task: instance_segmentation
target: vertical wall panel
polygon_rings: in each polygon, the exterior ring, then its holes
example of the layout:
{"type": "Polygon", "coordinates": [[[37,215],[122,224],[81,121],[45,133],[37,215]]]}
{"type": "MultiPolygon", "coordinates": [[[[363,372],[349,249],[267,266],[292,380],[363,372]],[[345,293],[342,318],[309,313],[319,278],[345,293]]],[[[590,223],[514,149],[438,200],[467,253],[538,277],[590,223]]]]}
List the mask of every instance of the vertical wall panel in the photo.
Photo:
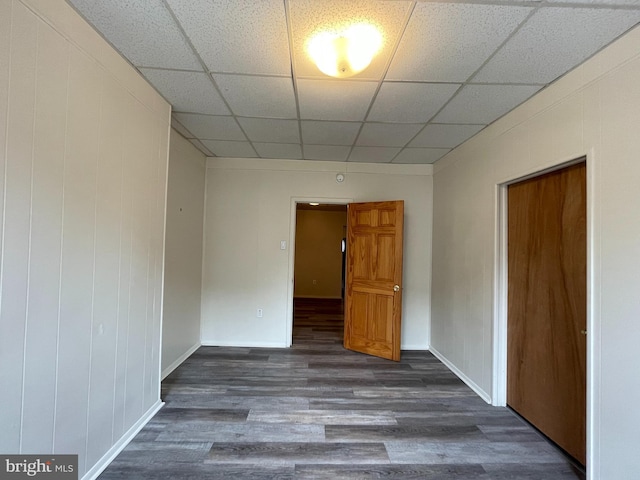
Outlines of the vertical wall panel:
{"type": "Polygon", "coordinates": [[[144,350],[146,319],[146,297],[148,278],[148,250],[149,214],[147,197],[148,193],[147,183],[148,145],[149,126],[144,124],[145,118],[144,107],[136,105],[131,119],[138,125],[143,126],[133,139],[131,155],[133,160],[129,164],[130,169],[128,173],[132,178],[133,183],[132,222],[132,237],[131,280],[129,303],[129,317],[137,320],[129,322],[125,408],[125,428],[131,427],[143,413],[144,371],[144,364],[145,354],[144,350]]]}
{"type": "MultiPolygon", "coordinates": [[[[154,327],[152,345],[161,347],[154,350],[153,365],[161,365],[164,358],[164,343],[162,337],[162,331],[165,320],[163,309],[163,296],[164,282],[166,238],[165,230],[167,211],[167,195],[168,183],[167,179],[168,171],[169,145],[159,141],[158,148],[158,159],[167,158],[167,163],[156,162],[158,172],[156,184],[156,202],[154,218],[156,219],[156,243],[159,253],[156,258],[156,275],[154,283],[154,327]]],[[[170,129],[158,121],[157,125],[160,140],[166,135],[170,135],[170,129]]],[[[153,375],[151,388],[153,392],[159,392],[161,378],[153,375]]],[[[195,321],[197,328],[197,342],[199,343],[200,314],[195,321]]],[[[199,215],[202,220],[199,224],[199,238],[202,238],[203,215],[199,215]]],[[[198,294],[198,301],[193,303],[195,308],[200,311],[200,299],[198,294]]],[[[202,260],[198,265],[198,278],[201,279],[202,260]]],[[[204,207],[204,188],[202,188],[201,206],[204,207]]],[[[202,184],[204,184],[204,168],[202,174],[202,184]]],[[[200,245],[200,259],[202,254],[202,250],[200,245]]],[[[194,188],[198,189],[199,185],[195,184],[194,188]]],[[[197,289],[199,294],[201,289],[197,289]]],[[[194,232],[198,232],[197,228],[194,232]]]]}
{"type": "Polygon", "coordinates": [[[133,190],[134,186],[129,167],[134,160],[131,154],[134,138],[134,121],[133,114],[134,104],[130,101],[121,112],[124,129],[123,140],[123,168],[120,219],[120,245],[117,335],[115,371],[114,407],[113,434],[114,440],[118,438],[126,431],[125,424],[125,402],[126,390],[129,325],[130,286],[131,282],[132,228],[132,212],[133,190]]]}
{"type": "Polygon", "coordinates": [[[640,412],[637,407],[640,400],[640,384],[637,380],[638,368],[638,346],[640,342],[640,271],[637,266],[640,255],[640,195],[638,191],[640,144],[637,128],[640,119],[640,36],[634,47],[635,59],[616,71],[614,75],[604,79],[599,92],[601,104],[602,166],[598,176],[601,190],[596,195],[599,210],[594,221],[597,226],[599,241],[594,240],[594,248],[599,254],[599,275],[596,281],[593,295],[599,297],[601,311],[595,326],[595,339],[600,334],[601,383],[600,392],[596,390],[601,416],[599,441],[602,455],[600,479],[633,478],[640,469],[640,458],[637,453],[640,412]]]}
{"type": "MultiPolygon", "coordinates": [[[[157,188],[162,190],[167,182],[166,212],[166,231],[164,297],[162,328],[162,376],[167,375],[181,360],[188,353],[200,345],[200,306],[202,283],[202,260],[204,201],[206,157],[176,131],[172,129],[170,144],[169,181],[167,181],[167,172],[160,169],[157,188]]],[[[158,211],[164,211],[164,198],[156,207],[158,211]]],[[[161,285],[156,284],[156,301],[158,300],[161,285]]],[[[161,309],[158,303],[156,310],[161,309]]]]}
{"type": "Polygon", "coordinates": [[[87,459],[89,464],[94,463],[108,450],[112,441],[115,363],[117,334],[119,262],[121,229],[120,220],[122,189],[123,149],[121,116],[127,96],[112,79],[105,79],[100,124],[100,133],[99,142],[96,146],[98,154],[97,182],[96,225],[94,293],[92,327],[90,391],[89,398],[87,459]]]}
{"type": "Polygon", "coordinates": [[[130,427],[146,419],[148,411],[159,406],[160,324],[164,211],[169,119],[169,105],[159,103],[156,93],[121,59],[109,55],[108,65],[103,64],[103,49],[111,48],[62,0],[0,0],[0,210],[2,214],[0,288],[0,387],[2,391],[0,450],[5,453],[79,453],[79,476],[94,475],[130,427]]]}
{"type": "Polygon", "coordinates": [[[152,243],[154,251],[154,275],[149,279],[152,286],[150,303],[149,307],[153,313],[151,329],[149,336],[150,348],[148,349],[149,359],[147,366],[147,380],[148,388],[146,400],[147,406],[160,395],[160,388],[161,356],[162,341],[161,336],[164,265],[165,254],[164,250],[167,182],[166,177],[168,169],[168,144],[159,140],[169,135],[169,128],[157,121],[155,127],[157,133],[154,154],[154,158],[165,158],[165,162],[154,161],[152,168],[157,172],[154,179],[153,190],[154,201],[151,205],[151,210],[150,214],[152,230],[152,243]]]}
{"type": "Polygon", "coordinates": [[[70,56],[66,159],[64,174],[63,236],[58,367],[58,389],[56,406],[55,449],[60,452],[76,452],[81,454],[79,469],[83,472],[86,442],[90,359],[91,323],[94,265],[96,183],[97,150],[100,115],[102,81],[93,61],[76,50],[72,50],[70,56]]]}
{"type": "Polygon", "coordinates": [[[66,116],[68,49],[67,44],[61,36],[47,27],[38,27],[37,88],[36,92],[31,227],[31,248],[29,272],[28,309],[26,339],[24,403],[22,444],[24,453],[39,453],[52,451],[56,376],[56,365],[54,361],[43,362],[41,358],[55,358],[57,348],[59,287],[60,283],[60,258],[62,225],[63,178],[66,116]]]}
{"type": "MultiPolygon", "coordinates": [[[[152,326],[153,320],[153,283],[150,279],[154,277],[155,271],[155,257],[153,235],[147,235],[147,282],[145,288],[145,307],[146,317],[144,333],[144,345],[150,345],[151,338],[153,330],[152,326]]],[[[153,223],[151,220],[151,216],[155,208],[155,199],[151,198],[155,183],[155,178],[157,171],[153,167],[152,158],[157,155],[157,149],[154,148],[157,135],[156,129],[152,127],[146,140],[147,146],[145,158],[147,163],[145,167],[146,173],[144,180],[146,185],[147,199],[146,205],[148,222],[147,227],[148,232],[153,232],[153,223]]],[[[147,407],[147,401],[150,382],[149,370],[152,354],[151,349],[144,349],[144,364],[143,379],[143,412],[147,407]]],[[[144,116],[148,116],[146,111],[144,116]]]]}
{"type": "Polygon", "coordinates": [[[10,84],[11,92],[8,108],[7,154],[5,170],[4,240],[2,260],[2,282],[0,312],[0,373],[0,388],[3,394],[0,416],[3,432],[0,436],[0,451],[7,452],[18,451],[20,447],[20,434],[22,410],[22,395],[26,320],[31,192],[31,180],[35,92],[35,80],[37,23],[22,4],[16,4],[12,16],[12,30],[10,84]]]}
{"type": "MultiPolygon", "coordinates": [[[[12,5],[11,1],[0,2],[0,218],[2,220],[4,213],[4,176],[6,161],[6,144],[8,101],[9,85],[11,33],[12,5]]],[[[0,252],[2,252],[3,238],[3,221],[0,221],[0,252]]]]}
{"type": "MultiPolygon", "coordinates": [[[[154,303],[155,278],[157,274],[157,266],[156,259],[162,253],[158,251],[156,231],[157,224],[154,220],[155,216],[157,195],[157,183],[158,169],[154,162],[158,154],[158,147],[159,129],[149,114],[149,123],[153,126],[152,133],[149,137],[149,158],[147,178],[149,189],[148,202],[149,234],[148,278],[146,299],[146,307],[147,315],[145,331],[145,346],[152,346],[154,334],[154,322],[155,318],[154,303]]],[[[143,409],[148,409],[153,403],[152,399],[157,398],[158,392],[152,389],[153,385],[152,378],[158,376],[154,369],[158,366],[153,361],[154,353],[153,348],[145,348],[144,396],[143,409]]]]}

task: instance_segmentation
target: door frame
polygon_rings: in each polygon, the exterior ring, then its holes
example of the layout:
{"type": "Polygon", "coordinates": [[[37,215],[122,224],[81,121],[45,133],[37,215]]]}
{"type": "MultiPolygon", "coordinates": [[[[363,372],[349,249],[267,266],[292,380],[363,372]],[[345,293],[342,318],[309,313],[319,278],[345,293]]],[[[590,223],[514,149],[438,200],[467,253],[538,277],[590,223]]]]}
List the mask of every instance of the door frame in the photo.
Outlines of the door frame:
{"type": "Polygon", "coordinates": [[[287,287],[287,317],[285,337],[285,344],[287,348],[292,347],[293,323],[293,304],[294,290],[295,256],[296,218],[297,204],[302,203],[310,203],[315,202],[325,204],[347,205],[354,202],[353,198],[346,198],[311,196],[305,196],[303,197],[291,197],[290,210],[289,245],[287,287]]]}
{"type": "Polygon", "coordinates": [[[596,407],[596,395],[599,383],[599,376],[594,366],[594,361],[598,358],[599,324],[596,324],[597,298],[594,294],[596,269],[594,241],[595,235],[596,195],[594,178],[597,174],[594,152],[592,148],[588,153],[580,155],[572,155],[570,159],[538,166],[522,174],[504,179],[495,185],[495,225],[493,323],[493,359],[492,406],[506,406],[507,386],[507,337],[508,247],[507,241],[508,217],[507,205],[509,185],[561,169],[584,161],[586,165],[586,201],[587,211],[586,215],[587,257],[587,302],[586,311],[587,339],[586,352],[587,356],[586,375],[586,464],[587,478],[593,478],[597,470],[596,443],[598,436],[598,415],[596,407]]]}

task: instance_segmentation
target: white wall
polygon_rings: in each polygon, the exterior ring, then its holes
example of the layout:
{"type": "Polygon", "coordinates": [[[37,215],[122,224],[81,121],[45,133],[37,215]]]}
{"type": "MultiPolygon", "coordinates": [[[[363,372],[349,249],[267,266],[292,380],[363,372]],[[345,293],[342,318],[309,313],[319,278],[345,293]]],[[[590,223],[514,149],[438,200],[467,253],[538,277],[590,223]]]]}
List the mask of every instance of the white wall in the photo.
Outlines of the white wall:
{"type": "Polygon", "coordinates": [[[307,200],[348,199],[355,201],[405,200],[404,273],[402,344],[403,349],[424,349],[428,347],[430,301],[432,182],[431,165],[386,165],[324,162],[296,162],[281,160],[218,159],[210,158],[207,165],[207,180],[202,304],[202,343],[214,345],[271,346],[285,347],[290,344],[289,298],[293,269],[289,248],[280,251],[280,241],[293,239],[294,198],[307,200]],[[345,172],[346,180],[342,183],[336,183],[337,172],[345,172]],[[264,318],[256,318],[256,308],[263,308],[264,318]]]}
{"type": "Polygon", "coordinates": [[[638,187],[640,179],[640,29],[636,29],[436,163],[434,178],[434,212],[432,318],[432,347],[490,396],[492,392],[492,356],[494,275],[497,214],[496,185],[587,154],[588,182],[590,270],[592,274],[590,297],[588,406],[590,427],[588,468],[591,479],[635,479],[640,467],[638,435],[640,424],[639,346],[640,342],[640,198],[638,187]]]}
{"type": "Polygon", "coordinates": [[[8,0],[0,2],[0,155],[2,230],[0,290],[0,390],[2,394],[0,451],[4,453],[79,453],[79,476],[91,469],[134,425],[159,406],[159,359],[162,285],[165,191],[170,107],[63,0],[8,0]]]}
{"type": "Polygon", "coordinates": [[[162,377],[166,376],[200,345],[200,310],[202,278],[202,247],[206,157],[176,131],[172,129],[170,141],[167,199],[164,299],[162,336],[162,377]]]}

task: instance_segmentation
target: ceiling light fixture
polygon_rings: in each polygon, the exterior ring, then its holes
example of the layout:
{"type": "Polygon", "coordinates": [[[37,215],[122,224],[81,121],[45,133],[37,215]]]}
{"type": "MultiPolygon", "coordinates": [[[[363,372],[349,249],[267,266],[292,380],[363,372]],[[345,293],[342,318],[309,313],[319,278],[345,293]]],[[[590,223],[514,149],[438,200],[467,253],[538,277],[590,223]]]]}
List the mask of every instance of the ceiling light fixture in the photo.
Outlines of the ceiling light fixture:
{"type": "Polygon", "coordinates": [[[311,206],[319,206],[319,203],[311,202],[308,204],[311,206]]]}
{"type": "Polygon", "coordinates": [[[322,32],[311,38],[308,44],[308,53],[321,71],[327,75],[338,78],[345,78],[353,76],[367,68],[382,45],[382,35],[375,26],[368,24],[355,24],[339,32],[322,32]]]}

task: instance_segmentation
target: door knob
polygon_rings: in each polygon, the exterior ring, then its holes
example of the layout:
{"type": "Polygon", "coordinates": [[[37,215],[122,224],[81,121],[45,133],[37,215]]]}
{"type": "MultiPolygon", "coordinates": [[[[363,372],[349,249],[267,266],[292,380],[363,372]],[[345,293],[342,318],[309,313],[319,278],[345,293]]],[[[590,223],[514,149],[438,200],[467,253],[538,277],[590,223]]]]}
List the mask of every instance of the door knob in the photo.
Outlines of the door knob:
{"type": "Polygon", "coordinates": [[[395,286],[394,284],[393,291],[396,292],[400,291],[400,286],[396,284],[395,286]]]}
{"type": "Polygon", "coordinates": [[[581,330],[581,332],[579,332],[583,335],[587,335],[587,330],[581,330]]]}

